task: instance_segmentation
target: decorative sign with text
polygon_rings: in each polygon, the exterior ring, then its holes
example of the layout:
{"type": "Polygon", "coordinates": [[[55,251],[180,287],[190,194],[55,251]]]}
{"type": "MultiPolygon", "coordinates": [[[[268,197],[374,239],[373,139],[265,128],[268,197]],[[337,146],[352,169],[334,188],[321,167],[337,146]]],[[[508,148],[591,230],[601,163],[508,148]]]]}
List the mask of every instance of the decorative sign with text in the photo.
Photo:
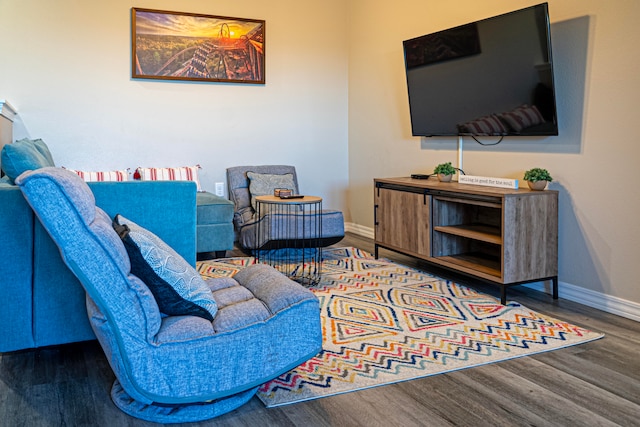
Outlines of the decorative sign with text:
{"type": "Polygon", "coordinates": [[[462,184],[468,184],[486,186],[502,188],[517,189],[518,187],[518,180],[514,179],[501,178],[487,177],[477,176],[463,175],[459,175],[458,182],[462,184]]]}

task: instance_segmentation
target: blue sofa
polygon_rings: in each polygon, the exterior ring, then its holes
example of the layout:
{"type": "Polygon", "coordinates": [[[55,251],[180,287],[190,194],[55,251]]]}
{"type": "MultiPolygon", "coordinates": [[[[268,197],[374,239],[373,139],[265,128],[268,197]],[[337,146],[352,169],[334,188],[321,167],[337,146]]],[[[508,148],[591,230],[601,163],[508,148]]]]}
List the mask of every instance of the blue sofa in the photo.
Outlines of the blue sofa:
{"type": "MultiPolygon", "coordinates": [[[[56,246],[35,216],[13,180],[20,172],[49,165],[50,154],[38,156],[43,145],[25,147],[25,156],[33,158],[21,163],[8,161],[3,148],[2,167],[6,174],[0,181],[0,236],[2,251],[0,258],[0,321],[4,331],[0,336],[0,352],[4,352],[95,339],[95,335],[88,322],[84,289],[63,262],[56,246]]],[[[144,226],[164,240],[191,264],[196,265],[196,183],[185,181],[128,181],[124,182],[97,182],[88,184],[96,198],[96,203],[112,217],[119,213],[144,226]]]]}

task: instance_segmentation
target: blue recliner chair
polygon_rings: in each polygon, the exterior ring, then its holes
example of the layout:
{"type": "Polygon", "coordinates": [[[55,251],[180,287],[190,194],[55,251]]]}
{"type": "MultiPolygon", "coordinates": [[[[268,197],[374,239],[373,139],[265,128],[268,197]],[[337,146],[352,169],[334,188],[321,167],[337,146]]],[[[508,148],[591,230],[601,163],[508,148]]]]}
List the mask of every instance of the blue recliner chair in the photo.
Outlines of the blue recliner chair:
{"type": "Polygon", "coordinates": [[[66,264],[78,278],[87,292],[87,307],[91,325],[116,376],[111,393],[114,403],[126,413],[145,420],[164,423],[200,421],[214,417],[239,407],[251,398],[259,386],[313,357],[322,347],[318,300],[312,293],[262,263],[245,268],[233,278],[211,279],[207,282],[216,307],[211,320],[195,315],[168,315],[161,313],[157,299],[146,284],[131,272],[133,261],[106,213],[97,207],[89,187],[75,174],[59,168],[43,168],[22,174],[16,181],[34,211],[59,248],[66,264]]]}

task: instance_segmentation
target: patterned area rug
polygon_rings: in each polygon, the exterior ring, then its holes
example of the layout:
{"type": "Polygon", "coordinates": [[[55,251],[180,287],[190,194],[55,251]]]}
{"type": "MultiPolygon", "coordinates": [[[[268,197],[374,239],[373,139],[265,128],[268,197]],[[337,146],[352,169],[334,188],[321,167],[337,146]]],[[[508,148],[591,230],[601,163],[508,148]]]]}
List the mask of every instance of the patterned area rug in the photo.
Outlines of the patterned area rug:
{"type": "MultiPolygon", "coordinates": [[[[311,289],[320,300],[324,342],[322,351],[314,358],[261,387],[257,394],[268,408],[452,371],[557,349],[599,339],[602,335],[534,312],[515,302],[502,306],[497,299],[415,269],[383,259],[376,260],[372,255],[354,248],[324,249],[321,282],[311,289]]],[[[203,277],[233,276],[239,269],[254,262],[253,258],[228,258],[198,262],[198,270],[203,277]]]]}

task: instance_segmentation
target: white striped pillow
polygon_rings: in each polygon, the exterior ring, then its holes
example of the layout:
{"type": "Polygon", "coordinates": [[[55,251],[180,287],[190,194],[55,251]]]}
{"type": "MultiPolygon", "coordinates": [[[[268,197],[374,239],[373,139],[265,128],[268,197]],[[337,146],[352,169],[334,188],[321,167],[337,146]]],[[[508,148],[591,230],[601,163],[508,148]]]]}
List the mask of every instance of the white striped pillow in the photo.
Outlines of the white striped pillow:
{"type": "Polygon", "coordinates": [[[86,182],[114,182],[129,181],[129,174],[127,170],[103,171],[88,171],[76,170],[65,168],[65,169],[77,174],[79,176],[86,182]]]}
{"type": "Polygon", "coordinates": [[[139,167],[137,170],[140,176],[140,179],[146,181],[155,181],[159,180],[172,181],[192,181],[196,183],[198,192],[203,191],[198,177],[198,170],[201,166],[197,165],[196,166],[164,168],[145,168],[139,167]]]}

